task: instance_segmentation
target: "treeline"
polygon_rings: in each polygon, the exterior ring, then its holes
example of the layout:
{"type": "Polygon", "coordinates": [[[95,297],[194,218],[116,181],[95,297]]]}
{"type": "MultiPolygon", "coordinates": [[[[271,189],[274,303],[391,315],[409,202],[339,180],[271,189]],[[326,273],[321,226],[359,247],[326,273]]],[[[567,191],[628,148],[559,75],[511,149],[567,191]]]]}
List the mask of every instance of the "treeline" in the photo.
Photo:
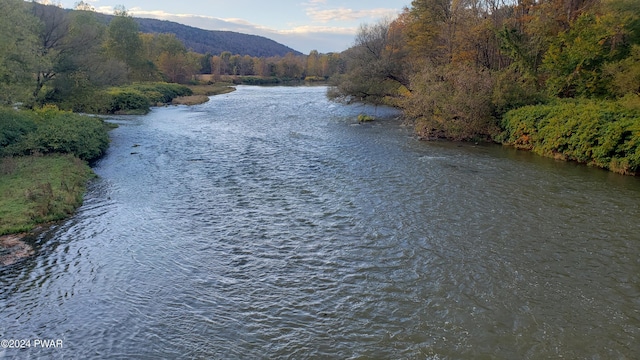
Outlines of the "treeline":
{"type": "Polygon", "coordinates": [[[223,52],[219,55],[212,56],[208,56],[210,66],[205,73],[211,74],[215,76],[226,75],[273,77],[285,79],[298,79],[325,80],[334,75],[340,74],[344,72],[346,68],[346,64],[339,53],[320,54],[317,50],[312,50],[308,56],[303,56],[290,53],[283,57],[278,56],[266,57],[256,57],[233,55],[229,52],[223,52]]]}
{"type": "Polygon", "coordinates": [[[640,169],[640,14],[640,2],[632,0],[518,0],[511,2],[496,0],[415,0],[396,18],[361,26],[353,47],[342,54],[347,62],[347,73],[337,79],[329,95],[341,101],[365,101],[399,106],[415,123],[417,133],[424,138],[446,138],[460,140],[493,140],[530,149],[546,155],[589,163],[623,173],[637,173],[640,169]]]}

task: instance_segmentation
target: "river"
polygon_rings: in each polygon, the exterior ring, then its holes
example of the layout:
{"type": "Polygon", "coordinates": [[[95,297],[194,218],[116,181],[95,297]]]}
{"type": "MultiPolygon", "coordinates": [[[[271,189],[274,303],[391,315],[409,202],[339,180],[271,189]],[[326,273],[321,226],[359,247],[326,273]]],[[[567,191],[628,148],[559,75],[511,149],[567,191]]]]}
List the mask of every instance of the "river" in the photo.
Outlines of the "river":
{"type": "Polygon", "coordinates": [[[0,339],[25,339],[33,346],[24,349],[0,348],[0,359],[159,359],[163,358],[208,359],[537,359],[546,358],[633,359],[640,354],[640,180],[572,163],[560,162],[498,146],[419,141],[391,109],[334,104],[325,99],[325,87],[240,87],[233,93],[216,96],[203,105],[157,108],[145,116],[112,118],[120,126],[111,132],[112,142],[107,155],[93,166],[98,178],[91,182],[84,203],[75,216],[32,239],[35,256],[0,270],[0,339]],[[59,340],[60,347],[33,347],[36,339],[59,340]],[[376,114],[377,121],[358,125],[359,113],[376,114]]]}

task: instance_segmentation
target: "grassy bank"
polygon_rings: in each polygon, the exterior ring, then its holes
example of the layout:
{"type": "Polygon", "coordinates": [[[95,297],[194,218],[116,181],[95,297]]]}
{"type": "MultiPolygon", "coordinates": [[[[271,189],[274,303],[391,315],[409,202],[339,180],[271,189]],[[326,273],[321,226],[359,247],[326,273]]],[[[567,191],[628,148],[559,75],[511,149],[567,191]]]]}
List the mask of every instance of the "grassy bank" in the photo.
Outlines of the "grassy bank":
{"type": "Polygon", "coordinates": [[[193,94],[189,96],[182,96],[174,98],[171,102],[174,105],[197,105],[209,101],[209,96],[219,95],[235,91],[235,87],[230,83],[214,83],[210,84],[188,85],[188,87],[193,94]]]}
{"type": "Polygon", "coordinates": [[[99,118],[79,115],[50,106],[32,111],[19,111],[6,108],[0,110],[0,235],[28,231],[37,225],[67,217],[81,204],[87,180],[93,176],[88,163],[103,155],[109,144],[108,130],[112,127],[99,118]]]}
{"type": "Polygon", "coordinates": [[[0,159],[0,235],[29,231],[39,224],[62,219],[72,214],[81,203],[87,181],[92,177],[93,173],[87,163],[71,155],[64,155],[57,154],[46,156],[33,156],[7,157],[0,159]]]}
{"type": "Polygon", "coordinates": [[[234,84],[225,82],[216,82],[218,83],[204,84],[192,85],[188,85],[188,87],[192,92],[193,96],[198,95],[211,96],[223,94],[235,91],[234,84]]]}

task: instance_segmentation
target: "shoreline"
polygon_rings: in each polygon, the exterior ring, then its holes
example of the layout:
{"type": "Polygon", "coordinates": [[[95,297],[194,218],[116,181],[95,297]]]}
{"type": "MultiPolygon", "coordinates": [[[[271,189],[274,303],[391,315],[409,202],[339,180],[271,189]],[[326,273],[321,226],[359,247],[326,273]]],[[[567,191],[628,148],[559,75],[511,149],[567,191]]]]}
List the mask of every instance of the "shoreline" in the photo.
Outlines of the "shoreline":
{"type": "MultiPolygon", "coordinates": [[[[14,225],[15,232],[10,231],[0,236],[0,267],[10,266],[30,257],[35,254],[35,249],[25,239],[29,237],[35,236],[49,228],[51,220],[58,221],[64,221],[73,216],[78,208],[84,203],[84,198],[82,200],[73,204],[73,209],[67,209],[67,214],[63,217],[59,217],[39,223],[25,222],[21,225],[14,225]]],[[[209,101],[209,97],[236,91],[235,87],[226,85],[222,86],[202,86],[192,89],[195,95],[176,98],[170,103],[164,105],[185,105],[189,106],[201,104],[209,101]]],[[[70,186],[67,190],[75,192],[71,198],[83,198],[86,192],[86,184],[95,176],[92,169],[88,168],[89,173],[84,178],[83,182],[85,186],[70,186]]],[[[1,157],[0,161],[3,171],[3,176],[10,176],[14,174],[16,169],[15,161],[9,160],[10,167],[4,165],[5,157],[1,157]],[[10,168],[10,171],[6,171],[5,167],[10,168]]],[[[44,184],[58,183],[65,182],[60,178],[58,182],[50,179],[42,179],[36,186],[40,187],[44,184]]],[[[40,197],[42,194],[35,194],[35,190],[31,189],[21,189],[20,193],[26,193],[32,195],[32,197],[40,197]]],[[[22,158],[28,159],[29,155],[22,158]]],[[[56,190],[52,189],[52,195],[56,190]]]]}
{"type": "Polygon", "coordinates": [[[24,239],[30,235],[33,235],[30,233],[20,233],[16,234],[0,235],[0,266],[4,267],[12,265],[30,257],[36,253],[33,247],[25,242],[24,239]]]}

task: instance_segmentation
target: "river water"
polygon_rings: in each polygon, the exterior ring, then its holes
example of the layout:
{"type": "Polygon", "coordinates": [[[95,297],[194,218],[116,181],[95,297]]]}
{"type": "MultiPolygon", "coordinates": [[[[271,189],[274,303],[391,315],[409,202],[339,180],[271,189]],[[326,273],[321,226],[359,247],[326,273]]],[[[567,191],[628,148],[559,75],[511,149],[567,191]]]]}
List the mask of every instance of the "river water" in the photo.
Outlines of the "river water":
{"type": "Polygon", "coordinates": [[[338,105],[325,100],[325,87],[239,87],[234,93],[217,96],[201,106],[157,108],[146,116],[113,118],[120,126],[111,132],[112,144],[106,156],[93,166],[99,177],[91,183],[83,205],[74,217],[31,240],[37,255],[0,270],[0,339],[61,339],[62,348],[0,349],[0,358],[133,359],[289,359],[539,359],[544,358],[633,359],[640,353],[640,180],[583,166],[551,160],[497,146],[418,141],[390,109],[338,105]],[[376,122],[357,125],[358,113],[377,114],[376,122]]]}

